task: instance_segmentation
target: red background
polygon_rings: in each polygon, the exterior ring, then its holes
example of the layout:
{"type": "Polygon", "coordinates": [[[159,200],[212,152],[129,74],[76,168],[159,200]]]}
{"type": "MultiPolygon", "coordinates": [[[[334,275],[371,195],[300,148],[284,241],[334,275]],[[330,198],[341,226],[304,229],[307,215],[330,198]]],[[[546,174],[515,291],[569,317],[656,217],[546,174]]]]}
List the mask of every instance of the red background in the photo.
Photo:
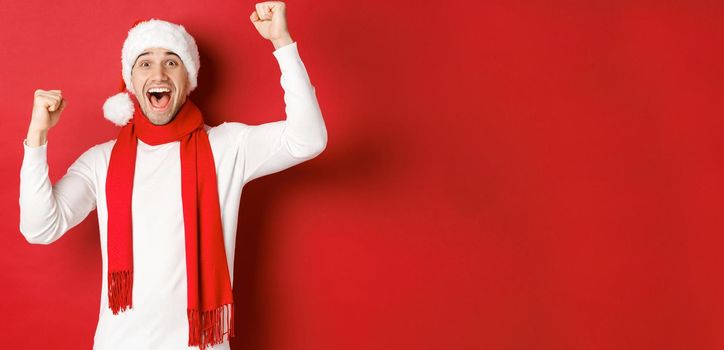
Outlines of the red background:
{"type": "MultiPolygon", "coordinates": [[[[555,1],[357,2],[287,1],[289,28],[315,87],[330,134],[326,151],[312,161],[247,184],[242,198],[234,280],[237,315],[234,349],[717,349],[724,347],[724,244],[722,207],[724,185],[722,104],[724,8],[718,1],[555,1]]],[[[96,213],[49,246],[27,244],[18,229],[19,169],[35,88],[62,89],[69,103],[59,123],[49,134],[49,162],[54,182],[85,149],[116,136],[117,129],[102,118],[101,105],[120,82],[120,48],[131,23],[138,19],[157,17],[184,24],[199,43],[202,60],[198,90],[191,95],[214,126],[226,120],[254,124],[284,119],[284,101],[272,44],[259,36],[249,21],[254,2],[130,1],[5,1],[0,6],[0,95],[2,102],[2,219],[0,266],[0,333],[3,348],[91,349],[97,318],[102,276],[96,213]]]]}

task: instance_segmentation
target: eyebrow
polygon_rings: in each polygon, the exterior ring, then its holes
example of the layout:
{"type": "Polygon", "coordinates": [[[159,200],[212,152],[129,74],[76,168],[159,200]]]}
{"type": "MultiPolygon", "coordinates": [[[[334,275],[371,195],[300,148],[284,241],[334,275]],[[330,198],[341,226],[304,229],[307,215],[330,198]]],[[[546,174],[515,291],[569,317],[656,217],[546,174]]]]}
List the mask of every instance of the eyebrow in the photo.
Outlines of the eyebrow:
{"type": "MultiPolygon", "coordinates": [[[[167,51],[166,50],[165,55],[172,55],[178,57],[180,60],[180,57],[175,53],[171,51],[167,51]]],[[[139,55],[136,59],[137,60],[142,56],[151,54],[147,51],[139,55]]]]}

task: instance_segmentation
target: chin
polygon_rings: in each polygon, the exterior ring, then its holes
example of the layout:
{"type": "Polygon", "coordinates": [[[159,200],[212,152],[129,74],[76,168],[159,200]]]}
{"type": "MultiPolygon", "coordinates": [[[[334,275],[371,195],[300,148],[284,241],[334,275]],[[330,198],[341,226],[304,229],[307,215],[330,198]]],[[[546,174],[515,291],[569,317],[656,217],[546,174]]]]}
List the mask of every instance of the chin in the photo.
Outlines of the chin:
{"type": "Polygon", "coordinates": [[[172,121],[176,114],[177,110],[175,103],[171,103],[168,109],[165,113],[160,113],[154,110],[149,106],[143,106],[142,110],[143,110],[144,114],[148,120],[155,125],[164,125],[172,121]]]}

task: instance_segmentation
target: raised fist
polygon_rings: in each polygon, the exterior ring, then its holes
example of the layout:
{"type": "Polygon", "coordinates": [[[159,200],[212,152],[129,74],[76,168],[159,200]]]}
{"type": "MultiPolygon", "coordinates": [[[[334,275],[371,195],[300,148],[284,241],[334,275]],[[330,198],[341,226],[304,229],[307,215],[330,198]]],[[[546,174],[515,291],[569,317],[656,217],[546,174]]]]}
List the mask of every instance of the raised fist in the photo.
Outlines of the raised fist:
{"type": "Polygon", "coordinates": [[[273,41],[285,39],[291,36],[290,35],[287,27],[286,14],[286,6],[284,2],[280,1],[265,1],[267,2],[255,3],[255,11],[252,12],[250,16],[250,20],[263,38],[273,41]]]}
{"type": "Polygon", "coordinates": [[[67,104],[66,100],[63,99],[61,90],[47,90],[37,89],[34,94],[34,99],[30,127],[35,130],[42,131],[48,130],[57,124],[61,114],[67,104]]]}

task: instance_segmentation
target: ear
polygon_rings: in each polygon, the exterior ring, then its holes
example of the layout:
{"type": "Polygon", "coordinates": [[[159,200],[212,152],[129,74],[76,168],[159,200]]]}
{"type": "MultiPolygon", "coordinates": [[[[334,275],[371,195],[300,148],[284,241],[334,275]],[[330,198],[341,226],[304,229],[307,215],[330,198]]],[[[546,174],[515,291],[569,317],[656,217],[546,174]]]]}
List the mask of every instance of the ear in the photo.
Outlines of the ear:
{"type": "Polygon", "coordinates": [[[127,124],[129,120],[133,117],[135,108],[134,107],[133,102],[127,92],[122,92],[108,98],[105,102],[103,106],[104,117],[118,126],[123,126],[127,124]]]}

